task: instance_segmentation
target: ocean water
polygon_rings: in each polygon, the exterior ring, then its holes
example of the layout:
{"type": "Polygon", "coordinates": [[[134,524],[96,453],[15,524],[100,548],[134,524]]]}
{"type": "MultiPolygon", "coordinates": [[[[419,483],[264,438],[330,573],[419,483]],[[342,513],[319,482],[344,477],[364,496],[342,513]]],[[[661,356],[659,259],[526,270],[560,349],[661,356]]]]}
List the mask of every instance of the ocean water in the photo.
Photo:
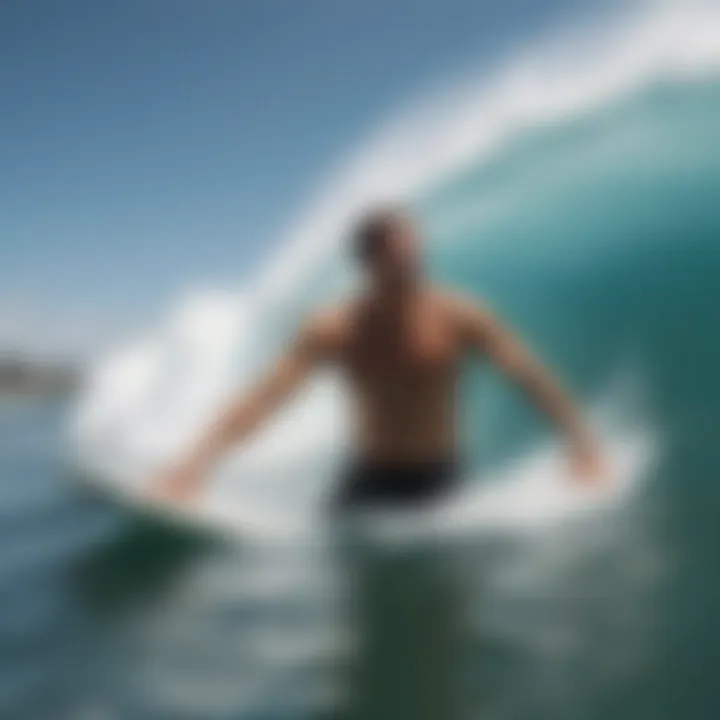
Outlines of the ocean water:
{"type": "Polygon", "coordinates": [[[172,318],[92,369],[80,400],[1,405],[0,460],[3,549],[0,553],[0,717],[30,719],[189,720],[272,718],[491,718],[499,720],[711,719],[720,711],[715,671],[720,585],[714,576],[720,494],[717,487],[720,342],[716,320],[720,271],[720,73],[720,26],[715,6],[689,6],[641,16],[597,35],[583,63],[559,42],[513,61],[478,85],[464,81],[445,97],[382,128],[289,231],[278,257],[252,286],[233,293],[210,292],[181,301],[172,318]],[[320,377],[297,402],[222,468],[200,510],[203,524],[161,516],[133,503],[133,494],[150,471],[194,435],[230,388],[248,382],[305,311],[347,290],[355,280],[344,259],[338,231],[358,205],[386,192],[409,198],[427,230],[427,261],[433,279],[485,299],[513,324],[581,399],[603,437],[612,466],[612,482],[596,491],[581,492],[564,476],[561,447],[549,428],[491,368],[469,366],[463,386],[463,413],[469,472],[464,489],[446,505],[421,516],[395,515],[334,524],[322,512],[322,498],[348,439],[341,391],[332,377],[320,377]]]}

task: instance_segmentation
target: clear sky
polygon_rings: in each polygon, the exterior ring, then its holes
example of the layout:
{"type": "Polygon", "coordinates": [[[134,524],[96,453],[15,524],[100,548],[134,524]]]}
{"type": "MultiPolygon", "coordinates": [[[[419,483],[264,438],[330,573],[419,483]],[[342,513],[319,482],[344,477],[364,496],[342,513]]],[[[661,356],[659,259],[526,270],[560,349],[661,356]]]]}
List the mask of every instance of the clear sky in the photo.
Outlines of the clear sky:
{"type": "Polygon", "coordinates": [[[16,345],[73,349],[142,322],[190,285],[235,285],[272,247],[279,228],[300,209],[325,168],[341,159],[374,123],[428,87],[487,62],[566,15],[609,5],[588,0],[77,0],[3,0],[0,9],[0,350],[16,345]]]}

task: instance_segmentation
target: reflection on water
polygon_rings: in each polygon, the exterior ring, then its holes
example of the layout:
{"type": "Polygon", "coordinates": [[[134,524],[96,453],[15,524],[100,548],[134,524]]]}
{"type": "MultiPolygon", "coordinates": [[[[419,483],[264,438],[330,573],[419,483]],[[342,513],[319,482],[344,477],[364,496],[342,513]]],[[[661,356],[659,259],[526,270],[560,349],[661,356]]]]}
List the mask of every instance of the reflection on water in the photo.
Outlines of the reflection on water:
{"type": "Polygon", "coordinates": [[[443,719],[485,717],[513,720],[596,718],[600,710],[618,713],[615,703],[652,674],[663,622],[662,587],[668,575],[667,557],[656,534],[654,515],[627,511],[606,522],[588,522],[523,538],[483,540],[468,537],[452,546],[431,542],[391,543],[327,533],[290,545],[215,545],[172,539],[168,530],[145,526],[92,556],[91,575],[80,575],[77,588],[105,622],[88,653],[97,661],[91,688],[85,688],[82,708],[113,718],[199,720],[229,718],[443,719]]]}
{"type": "MultiPolygon", "coordinates": [[[[604,703],[620,697],[651,672],[662,620],[658,601],[668,568],[648,518],[629,513],[624,517],[617,516],[610,522],[582,525],[532,538],[527,542],[490,548],[470,561],[483,568],[473,576],[482,579],[473,602],[473,648],[468,672],[472,680],[470,705],[485,717],[514,718],[603,718],[604,703]]],[[[620,717],[632,717],[632,706],[625,706],[620,717]]]]}
{"type": "MultiPolygon", "coordinates": [[[[90,574],[84,586],[104,614],[110,605],[115,625],[105,638],[112,682],[105,681],[106,695],[97,707],[120,709],[134,717],[211,718],[229,712],[285,717],[383,718],[459,718],[458,686],[464,609],[458,568],[440,548],[392,549],[350,542],[337,545],[320,541],[289,547],[227,547],[195,557],[184,547],[153,549],[150,531],[144,528],[145,552],[152,557],[157,577],[149,579],[147,564],[121,560],[144,555],[137,535],[122,540],[94,558],[91,567],[107,577],[101,582],[90,574]]],[[[167,542],[167,534],[160,532],[157,540],[167,542]]]]}
{"type": "Polygon", "coordinates": [[[356,546],[345,551],[346,571],[351,574],[349,605],[358,643],[347,674],[347,703],[344,715],[349,718],[414,718],[432,720],[460,718],[459,672],[465,615],[464,586],[453,559],[438,548],[404,549],[394,552],[384,548],[356,546]]]}

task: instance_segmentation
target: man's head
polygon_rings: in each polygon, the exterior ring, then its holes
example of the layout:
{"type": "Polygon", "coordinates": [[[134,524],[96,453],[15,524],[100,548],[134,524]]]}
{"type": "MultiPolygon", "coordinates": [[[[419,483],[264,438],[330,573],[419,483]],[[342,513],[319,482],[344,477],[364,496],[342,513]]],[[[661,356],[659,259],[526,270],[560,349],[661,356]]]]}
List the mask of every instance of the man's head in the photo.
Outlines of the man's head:
{"type": "Polygon", "coordinates": [[[420,243],[415,225],[407,213],[397,208],[383,208],[369,213],[360,220],[355,229],[353,237],[353,244],[355,256],[376,282],[388,286],[395,286],[413,283],[419,277],[421,270],[420,243]]]}

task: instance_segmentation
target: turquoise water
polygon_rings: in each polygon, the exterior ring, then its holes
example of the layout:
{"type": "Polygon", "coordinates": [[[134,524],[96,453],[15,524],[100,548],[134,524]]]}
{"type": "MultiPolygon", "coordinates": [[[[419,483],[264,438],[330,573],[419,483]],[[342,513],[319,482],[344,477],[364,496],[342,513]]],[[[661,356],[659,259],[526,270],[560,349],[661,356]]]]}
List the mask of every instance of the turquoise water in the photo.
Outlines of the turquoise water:
{"type": "MultiPolygon", "coordinates": [[[[720,339],[716,317],[720,274],[720,145],[720,84],[704,81],[659,84],[575,121],[533,130],[490,158],[427,190],[415,203],[429,231],[428,261],[435,279],[488,299],[585,400],[601,396],[617,377],[623,378],[623,397],[659,435],[662,453],[638,495],[605,515],[531,533],[465,535],[456,543],[356,544],[331,531],[301,543],[256,545],[198,536],[156,522],[77,489],[64,470],[66,405],[31,403],[0,407],[0,460],[3,548],[0,554],[0,717],[41,720],[71,718],[165,719],[351,717],[367,718],[662,719],[707,720],[720,711],[715,671],[720,586],[714,576],[720,494],[717,488],[720,339]]],[[[464,391],[467,443],[474,464],[489,469],[533,446],[548,430],[500,378],[469,368],[464,391]]]]}

